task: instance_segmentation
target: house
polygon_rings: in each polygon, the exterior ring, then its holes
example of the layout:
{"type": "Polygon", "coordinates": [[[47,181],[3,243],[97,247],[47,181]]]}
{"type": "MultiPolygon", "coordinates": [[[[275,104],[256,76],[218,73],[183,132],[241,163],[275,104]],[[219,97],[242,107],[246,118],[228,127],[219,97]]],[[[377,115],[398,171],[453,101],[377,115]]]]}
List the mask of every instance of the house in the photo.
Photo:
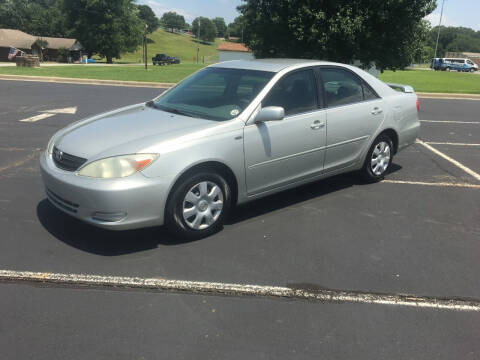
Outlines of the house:
{"type": "Polygon", "coordinates": [[[244,44],[240,43],[227,42],[223,42],[218,45],[217,49],[219,52],[219,62],[234,60],[250,60],[255,58],[253,54],[244,44]]]}
{"type": "Polygon", "coordinates": [[[34,36],[18,30],[12,29],[0,29],[0,61],[8,61],[8,54],[11,46],[29,54],[36,55],[45,60],[57,60],[59,53],[59,49],[63,48],[67,50],[67,56],[69,61],[72,62],[80,60],[81,56],[82,45],[75,39],[64,38],[44,37],[34,36]]]}
{"type": "Polygon", "coordinates": [[[14,47],[27,53],[31,53],[31,47],[36,40],[36,37],[23,32],[19,30],[9,29],[0,29],[0,61],[8,61],[8,56],[10,47],[14,47]]]}
{"type": "Polygon", "coordinates": [[[41,54],[45,60],[57,60],[59,53],[59,49],[66,49],[68,52],[69,62],[80,61],[81,57],[81,51],[83,47],[76,39],[66,38],[42,37],[38,37],[35,42],[32,46],[32,54],[37,55],[41,54]]]}

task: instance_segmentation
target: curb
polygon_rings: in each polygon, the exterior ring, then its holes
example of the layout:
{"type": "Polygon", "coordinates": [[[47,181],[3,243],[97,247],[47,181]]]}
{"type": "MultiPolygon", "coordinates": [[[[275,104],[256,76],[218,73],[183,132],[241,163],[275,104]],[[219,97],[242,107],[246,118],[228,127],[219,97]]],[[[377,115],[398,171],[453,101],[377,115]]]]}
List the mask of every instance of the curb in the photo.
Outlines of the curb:
{"type": "Polygon", "coordinates": [[[144,82],[134,81],[105,80],[93,79],[85,79],[73,78],[53,77],[33,76],[13,75],[8,75],[0,74],[0,80],[30,81],[39,82],[61,83],[72,84],[98,85],[111,86],[143,87],[152,88],[167,88],[174,87],[175,83],[144,82]]]}
{"type": "MultiPolygon", "coordinates": [[[[115,86],[137,87],[158,88],[170,88],[177,84],[175,83],[143,82],[137,81],[104,80],[94,79],[65,78],[61,77],[26,76],[22,75],[6,75],[0,74],[0,80],[30,81],[41,82],[76,84],[96,85],[115,86]]],[[[439,93],[417,92],[418,98],[435,99],[453,99],[476,100],[480,100],[480,94],[466,94],[444,93],[439,93]]]]}

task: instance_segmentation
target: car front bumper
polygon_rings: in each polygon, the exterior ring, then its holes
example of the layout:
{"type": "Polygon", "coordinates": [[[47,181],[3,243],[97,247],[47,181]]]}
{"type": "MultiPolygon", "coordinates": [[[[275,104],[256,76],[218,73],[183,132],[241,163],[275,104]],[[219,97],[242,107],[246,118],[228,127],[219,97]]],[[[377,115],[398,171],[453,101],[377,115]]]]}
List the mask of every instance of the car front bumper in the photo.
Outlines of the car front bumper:
{"type": "Polygon", "coordinates": [[[124,178],[110,179],[103,179],[83,177],[78,175],[74,172],[65,171],[56,167],[50,155],[45,152],[40,158],[40,167],[48,200],[56,207],[69,215],[96,226],[114,230],[124,230],[159,225],[163,224],[165,204],[167,197],[167,183],[161,178],[148,178],[139,173],[124,178]]]}

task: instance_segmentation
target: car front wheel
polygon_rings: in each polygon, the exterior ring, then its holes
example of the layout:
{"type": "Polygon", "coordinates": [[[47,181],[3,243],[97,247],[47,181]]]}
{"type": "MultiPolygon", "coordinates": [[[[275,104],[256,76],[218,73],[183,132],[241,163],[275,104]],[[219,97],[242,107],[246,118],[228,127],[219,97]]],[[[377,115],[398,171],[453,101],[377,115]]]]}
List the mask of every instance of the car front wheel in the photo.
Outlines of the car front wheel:
{"type": "Polygon", "coordinates": [[[165,224],[172,235],[181,238],[189,240],[199,239],[210,235],[222,229],[224,221],[230,209],[231,203],[231,193],[230,188],[227,182],[221,175],[214,173],[200,173],[193,176],[184,178],[175,186],[166,206],[165,220],[165,224]]]}
{"type": "Polygon", "coordinates": [[[391,165],[393,157],[393,144],[391,138],[383,134],[376,138],[367,154],[364,165],[361,171],[363,178],[368,182],[377,182],[383,179],[391,165]]]}

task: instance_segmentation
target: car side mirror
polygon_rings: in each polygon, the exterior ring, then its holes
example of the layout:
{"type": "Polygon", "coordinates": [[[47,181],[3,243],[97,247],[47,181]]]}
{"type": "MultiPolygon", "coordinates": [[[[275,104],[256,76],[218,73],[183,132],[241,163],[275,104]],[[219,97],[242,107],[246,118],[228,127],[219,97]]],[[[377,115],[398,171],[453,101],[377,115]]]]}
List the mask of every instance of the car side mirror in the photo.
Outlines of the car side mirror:
{"type": "Polygon", "coordinates": [[[275,106],[271,106],[260,109],[259,111],[255,117],[254,120],[255,123],[271,121],[278,121],[283,120],[285,116],[285,112],[283,107],[275,106]]]}

